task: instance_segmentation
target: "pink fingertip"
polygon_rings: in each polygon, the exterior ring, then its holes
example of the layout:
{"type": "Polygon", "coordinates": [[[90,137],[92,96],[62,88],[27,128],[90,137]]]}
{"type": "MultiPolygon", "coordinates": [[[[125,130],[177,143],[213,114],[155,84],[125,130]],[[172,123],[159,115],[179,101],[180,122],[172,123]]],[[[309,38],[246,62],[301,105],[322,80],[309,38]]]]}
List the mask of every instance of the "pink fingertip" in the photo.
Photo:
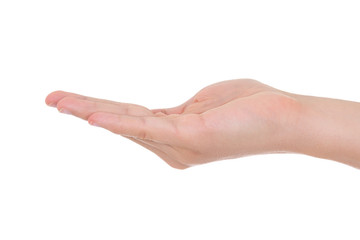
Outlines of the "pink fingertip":
{"type": "Polygon", "coordinates": [[[96,127],[100,127],[98,124],[91,120],[90,119],[89,124],[96,127]]]}
{"type": "Polygon", "coordinates": [[[58,111],[62,113],[71,115],[71,112],[69,110],[62,108],[58,111]]]}
{"type": "Polygon", "coordinates": [[[56,103],[52,102],[51,103],[47,103],[48,106],[52,107],[56,107],[56,103]]]}

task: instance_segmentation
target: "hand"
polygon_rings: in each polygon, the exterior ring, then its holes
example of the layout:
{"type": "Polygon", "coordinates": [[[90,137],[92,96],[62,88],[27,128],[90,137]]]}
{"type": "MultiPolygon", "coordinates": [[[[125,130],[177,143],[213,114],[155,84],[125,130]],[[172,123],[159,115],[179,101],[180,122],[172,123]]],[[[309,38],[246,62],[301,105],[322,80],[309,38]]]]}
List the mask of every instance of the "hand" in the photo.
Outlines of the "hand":
{"type": "Polygon", "coordinates": [[[45,102],[51,106],[57,107],[60,112],[68,113],[88,121],[90,124],[101,127],[128,138],[153,152],[174,168],[183,169],[198,164],[219,160],[255,154],[287,151],[288,134],[289,124],[294,122],[299,104],[291,95],[251,79],[241,79],[221,82],[209,86],[201,90],[193,97],[180,106],[168,109],[162,109],[150,110],[142,106],[116,102],[88,97],[72,93],[57,91],[48,95],[45,102]]]}

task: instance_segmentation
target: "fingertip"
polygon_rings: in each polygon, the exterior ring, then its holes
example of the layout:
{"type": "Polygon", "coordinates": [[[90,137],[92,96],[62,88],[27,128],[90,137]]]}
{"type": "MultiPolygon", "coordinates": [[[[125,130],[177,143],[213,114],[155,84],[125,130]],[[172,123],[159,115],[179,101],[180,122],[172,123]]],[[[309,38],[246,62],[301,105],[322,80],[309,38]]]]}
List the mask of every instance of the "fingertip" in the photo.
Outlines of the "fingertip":
{"type": "Polygon", "coordinates": [[[88,117],[88,123],[93,126],[97,126],[99,127],[103,121],[107,114],[105,113],[100,112],[96,112],[92,114],[88,117]]]}
{"type": "Polygon", "coordinates": [[[53,99],[52,93],[51,93],[47,95],[45,99],[45,104],[51,107],[55,107],[56,105],[56,104],[53,99]]]}
{"type": "Polygon", "coordinates": [[[100,125],[94,121],[92,120],[88,120],[88,122],[91,126],[100,127],[100,125]]]}
{"type": "Polygon", "coordinates": [[[93,126],[101,127],[110,131],[116,134],[123,134],[123,125],[119,124],[120,118],[120,116],[116,114],[105,112],[98,112],[91,114],[88,118],[88,123],[93,126]]]}
{"type": "Polygon", "coordinates": [[[67,96],[66,96],[64,97],[63,97],[58,100],[57,99],[56,108],[61,112],[63,112],[64,108],[65,109],[69,111],[72,107],[72,104],[73,106],[76,100],[75,98],[67,96]]]}
{"type": "Polygon", "coordinates": [[[98,124],[96,122],[96,116],[93,116],[97,113],[94,113],[90,115],[87,120],[90,125],[94,126],[98,126],[98,124]]]}
{"type": "Polygon", "coordinates": [[[49,93],[45,99],[45,103],[49,106],[52,107],[56,107],[59,100],[63,98],[66,94],[66,92],[59,90],[52,92],[50,94],[49,93]]]}
{"type": "Polygon", "coordinates": [[[46,106],[47,105],[50,107],[56,107],[56,103],[47,99],[45,99],[46,106]]]}

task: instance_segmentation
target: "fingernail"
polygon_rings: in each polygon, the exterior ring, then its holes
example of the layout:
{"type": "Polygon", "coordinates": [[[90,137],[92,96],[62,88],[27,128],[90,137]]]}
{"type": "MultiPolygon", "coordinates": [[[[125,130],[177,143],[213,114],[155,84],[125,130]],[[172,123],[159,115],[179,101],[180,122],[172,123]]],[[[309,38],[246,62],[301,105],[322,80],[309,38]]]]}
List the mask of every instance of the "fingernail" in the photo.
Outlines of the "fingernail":
{"type": "Polygon", "coordinates": [[[66,109],[62,108],[58,111],[62,113],[71,115],[70,111],[69,111],[66,109]]]}

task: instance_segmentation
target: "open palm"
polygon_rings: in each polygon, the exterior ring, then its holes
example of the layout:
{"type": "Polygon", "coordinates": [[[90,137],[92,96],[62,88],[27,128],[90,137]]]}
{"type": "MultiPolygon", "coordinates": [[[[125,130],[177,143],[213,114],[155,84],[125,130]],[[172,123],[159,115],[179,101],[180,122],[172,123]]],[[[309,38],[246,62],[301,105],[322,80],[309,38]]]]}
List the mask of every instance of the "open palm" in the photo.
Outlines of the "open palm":
{"type": "Polygon", "coordinates": [[[172,167],[182,169],[198,164],[224,159],[253,154],[284,151],[285,136],[281,130],[284,122],[294,117],[293,111],[298,103],[291,95],[251,79],[240,79],[221,82],[209,86],[201,90],[193,97],[180,106],[168,109],[160,109],[150,110],[142,106],[116,102],[88,97],[72,93],[57,91],[49,94],[46,100],[47,104],[58,108],[60,112],[68,113],[86,120],[91,124],[101,127],[128,138],[155,153],[172,167]]]}

